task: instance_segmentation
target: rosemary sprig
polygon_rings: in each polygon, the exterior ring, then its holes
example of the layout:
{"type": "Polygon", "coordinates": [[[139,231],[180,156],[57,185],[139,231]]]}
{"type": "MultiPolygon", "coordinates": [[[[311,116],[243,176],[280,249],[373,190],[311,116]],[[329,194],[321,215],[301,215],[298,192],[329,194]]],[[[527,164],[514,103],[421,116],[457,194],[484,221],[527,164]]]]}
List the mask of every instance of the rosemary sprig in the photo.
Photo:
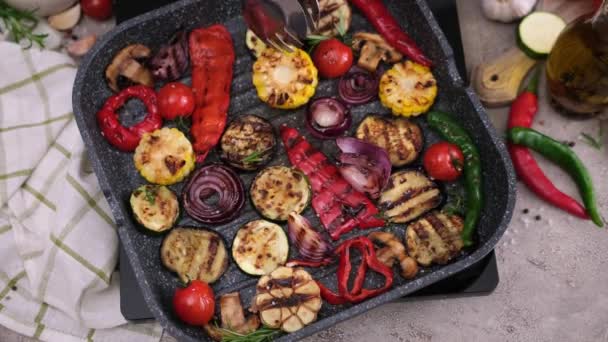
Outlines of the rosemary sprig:
{"type": "Polygon", "coordinates": [[[144,193],[146,201],[147,201],[152,205],[154,205],[157,194],[157,188],[153,186],[146,186],[144,191],[146,192],[144,193]]]}
{"type": "Polygon", "coordinates": [[[262,156],[265,151],[255,151],[248,156],[243,159],[242,162],[245,163],[256,163],[262,161],[262,156]]]}
{"type": "Polygon", "coordinates": [[[581,132],[581,140],[592,147],[598,150],[601,150],[603,145],[602,143],[603,133],[603,127],[602,122],[599,122],[599,129],[598,138],[596,138],[584,132],[581,132]]]}
{"type": "MultiPolygon", "coordinates": [[[[340,40],[346,45],[350,47],[352,42],[352,38],[347,33],[347,24],[343,14],[341,15],[337,24],[335,24],[335,27],[338,32],[340,40]]],[[[315,47],[323,41],[332,38],[327,36],[317,35],[309,35],[306,37],[306,41],[309,47],[308,49],[308,53],[311,54],[315,47]]]]}
{"type": "Polygon", "coordinates": [[[465,200],[463,190],[459,185],[451,185],[447,190],[448,198],[448,202],[441,211],[449,215],[463,215],[465,212],[465,200]]]}
{"type": "Polygon", "coordinates": [[[43,34],[34,34],[33,31],[39,20],[33,15],[34,11],[24,11],[16,9],[7,4],[4,0],[0,0],[0,19],[8,32],[10,32],[15,41],[18,42],[24,40],[29,44],[23,48],[28,49],[35,44],[42,48],[44,47],[44,39],[49,35],[43,34]]]}
{"type": "Polygon", "coordinates": [[[222,332],[222,342],[269,342],[273,340],[276,335],[280,333],[280,330],[274,329],[265,326],[247,335],[240,334],[229,329],[219,328],[222,332]]]}

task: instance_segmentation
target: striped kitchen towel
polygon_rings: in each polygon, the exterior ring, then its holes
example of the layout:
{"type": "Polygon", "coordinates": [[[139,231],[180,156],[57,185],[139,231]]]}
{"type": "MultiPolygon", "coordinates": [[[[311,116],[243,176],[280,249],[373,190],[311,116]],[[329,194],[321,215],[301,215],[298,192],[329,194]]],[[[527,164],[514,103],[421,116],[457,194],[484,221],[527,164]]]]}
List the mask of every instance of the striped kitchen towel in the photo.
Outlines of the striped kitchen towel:
{"type": "Polygon", "coordinates": [[[76,71],[75,63],[67,56],[53,52],[34,49],[24,50],[14,43],[0,42],[0,144],[0,324],[25,335],[49,341],[159,341],[163,330],[156,323],[127,325],[119,309],[119,277],[115,270],[118,253],[117,231],[107,204],[87,160],[86,152],[71,111],[71,94],[76,71]]]}

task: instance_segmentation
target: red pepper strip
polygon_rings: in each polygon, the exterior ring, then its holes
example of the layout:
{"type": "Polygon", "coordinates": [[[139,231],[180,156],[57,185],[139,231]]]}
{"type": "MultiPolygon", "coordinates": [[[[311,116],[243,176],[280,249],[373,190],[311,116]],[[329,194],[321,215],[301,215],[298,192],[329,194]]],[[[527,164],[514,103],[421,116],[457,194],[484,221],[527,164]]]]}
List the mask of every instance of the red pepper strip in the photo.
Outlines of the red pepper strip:
{"type": "Polygon", "coordinates": [[[348,302],[344,297],[344,296],[335,293],[326,287],[320,282],[316,281],[320,289],[320,293],[322,297],[322,298],[330,304],[335,305],[339,305],[348,303],[348,302]]]}
{"type": "Polygon", "coordinates": [[[333,240],[338,240],[341,235],[350,231],[357,227],[368,228],[383,226],[386,222],[375,217],[378,211],[374,204],[362,193],[357,191],[343,179],[335,165],[331,164],[325,155],[311,146],[309,142],[299,134],[297,130],[283,125],[281,129],[281,135],[291,164],[300,170],[309,178],[313,192],[312,205],[322,224],[329,233],[333,240]]]}
{"type": "Polygon", "coordinates": [[[153,89],[141,85],[137,85],[124,89],[119,93],[108,98],[101,110],[97,114],[97,120],[100,127],[102,135],[107,139],[110,144],[123,151],[128,152],[134,151],[137,147],[144,133],[151,132],[162,127],[162,118],[158,110],[156,93],[153,89]],[[124,105],[127,100],[132,98],[137,98],[143,102],[148,113],[142,121],[135,125],[128,127],[123,126],[120,122],[117,110],[124,105]]]}
{"type": "Polygon", "coordinates": [[[236,57],[231,36],[227,29],[221,25],[214,25],[207,28],[197,29],[191,32],[189,39],[190,57],[192,68],[192,88],[194,93],[196,106],[193,114],[191,131],[194,142],[193,147],[197,155],[197,162],[202,163],[210,151],[218,142],[225,128],[230,100],[230,90],[233,73],[233,65],[236,57]]]}
{"type": "MultiPolygon", "coordinates": [[[[527,187],[545,201],[571,214],[584,219],[590,219],[585,208],[573,198],[562,192],[552,183],[542,170],[528,148],[518,145],[512,144],[508,144],[508,148],[513,164],[518,176],[527,187]]],[[[520,127],[530,128],[538,109],[538,100],[537,96],[539,72],[539,68],[527,88],[518,97],[512,104],[507,128],[520,127]]]]}
{"type": "Polygon", "coordinates": [[[432,66],[433,62],[428,58],[424,54],[409,35],[403,31],[394,17],[390,13],[382,0],[350,0],[365,16],[367,19],[389,44],[415,62],[428,67],[432,66]]]}

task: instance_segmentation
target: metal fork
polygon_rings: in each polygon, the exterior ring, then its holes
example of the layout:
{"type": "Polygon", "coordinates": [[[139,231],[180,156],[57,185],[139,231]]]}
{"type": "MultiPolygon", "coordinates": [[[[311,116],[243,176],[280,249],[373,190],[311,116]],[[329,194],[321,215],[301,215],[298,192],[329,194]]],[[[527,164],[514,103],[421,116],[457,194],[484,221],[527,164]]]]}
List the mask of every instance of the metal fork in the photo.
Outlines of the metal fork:
{"type": "Polygon", "coordinates": [[[318,0],[243,0],[243,15],[248,27],[263,41],[268,45],[282,51],[293,52],[293,46],[302,47],[307,36],[316,30],[319,18],[319,7],[318,0]]]}

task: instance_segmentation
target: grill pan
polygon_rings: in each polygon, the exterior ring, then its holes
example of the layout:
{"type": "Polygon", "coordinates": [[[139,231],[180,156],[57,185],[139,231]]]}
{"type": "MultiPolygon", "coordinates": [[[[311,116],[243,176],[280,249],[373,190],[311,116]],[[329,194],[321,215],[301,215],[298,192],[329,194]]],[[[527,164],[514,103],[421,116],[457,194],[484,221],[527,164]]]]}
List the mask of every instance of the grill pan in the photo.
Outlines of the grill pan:
{"type": "MultiPolygon", "coordinates": [[[[244,38],[246,27],[240,15],[241,2],[237,0],[207,1],[184,0],[145,14],[122,24],[104,36],[83,61],[76,78],[73,95],[73,107],[77,123],[102,190],[110,206],[119,230],[119,235],[150,311],[171,335],[183,341],[210,341],[201,328],[188,326],[179,321],[173,312],[171,303],[175,287],[179,285],[178,277],[162,267],[159,253],[162,237],[143,234],[132,217],[128,202],[131,191],[145,182],[133,165],[132,154],[120,152],[109,145],[102,137],[94,116],[111,92],[104,79],[104,70],[118,51],[128,44],[141,43],[153,48],[166,41],[179,29],[191,29],[216,23],[224,23],[232,34],[237,55],[232,86],[229,119],[245,114],[255,114],[270,120],[277,129],[283,123],[298,128],[305,136],[304,110],[286,111],[271,109],[257,98],[251,80],[251,68],[253,61],[245,46],[244,38]]],[[[451,49],[424,0],[407,1],[384,0],[390,11],[435,63],[434,74],[438,82],[439,93],[433,109],[453,113],[471,134],[480,151],[483,171],[483,189],[487,198],[478,227],[477,244],[448,265],[424,268],[414,280],[406,281],[396,274],[394,286],[389,292],[355,305],[332,306],[324,302],[316,322],[294,333],[279,336],[278,341],[294,341],[327,328],[339,322],[416,291],[463,270],[479,261],[491,252],[507,228],[512,215],[515,199],[515,177],[505,146],[497,134],[473,91],[465,86],[457,71],[451,49]]],[[[244,306],[248,306],[254,294],[258,278],[246,275],[231,261],[228,270],[213,287],[217,295],[240,290],[244,306]]],[[[230,223],[212,227],[201,225],[183,213],[177,226],[213,228],[225,238],[228,249],[237,230],[247,222],[260,218],[247,200],[241,215],[230,223]]],[[[353,133],[358,123],[368,114],[390,114],[377,102],[353,108],[353,126],[348,133],[353,133]]],[[[144,109],[140,103],[131,100],[121,112],[121,121],[127,125],[141,120],[144,109]]],[[[330,286],[336,285],[335,266],[310,270],[313,277],[330,286]]],[[[336,95],[336,81],[320,81],[315,97],[336,95]]],[[[309,137],[311,142],[330,157],[338,152],[334,143],[324,143],[309,137]]],[[[371,26],[355,10],[351,30],[371,30],[371,26]]],[[[423,117],[414,120],[423,127],[426,147],[439,139],[429,130],[423,117]]],[[[276,156],[269,165],[289,165],[282,145],[278,147],[276,156]]],[[[403,237],[405,225],[389,225],[385,229],[403,237]]],[[[248,189],[255,173],[241,171],[240,176],[248,189]]],[[[382,278],[369,275],[365,286],[379,286],[382,278]]],[[[303,213],[315,225],[320,226],[311,207],[303,213]]],[[[355,230],[342,238],[348,238],[370,232],[355,230]]],[[[218,162],[217,153],[212,152],[205,163],[218,162]]],[[[182,183],[170,187],[177,193],[181,194],[182,183]]],[[[406,168],[417,168],[418,163],[406,168]]]]}

